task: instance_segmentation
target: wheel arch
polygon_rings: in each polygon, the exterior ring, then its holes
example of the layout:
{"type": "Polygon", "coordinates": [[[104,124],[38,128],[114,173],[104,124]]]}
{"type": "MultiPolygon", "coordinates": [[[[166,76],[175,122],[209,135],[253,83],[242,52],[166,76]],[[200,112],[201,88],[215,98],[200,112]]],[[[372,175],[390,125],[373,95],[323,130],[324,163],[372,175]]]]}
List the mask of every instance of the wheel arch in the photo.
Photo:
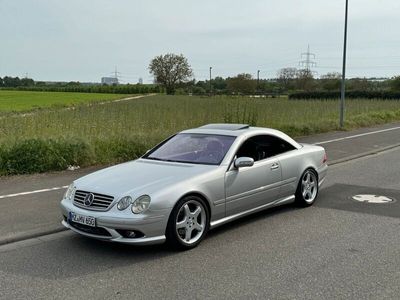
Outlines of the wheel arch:
{"type": "Polygon", "coordinates": [[[297,181],[297,188],[300,183],[304,174],[307,170],[311,170],[315,173],[317,178],[317,182],[319,182],[319,175],[317,169],[312,165],[305,165],[307,166],[303,167],[301,172],[300,173],[299,177],[297,181]]]}
{"type": "Polygon", "coordinates": [[[211,206],[210,201],[203,193],[196,191],[190,191],[181,196],[175,204],[175,205],[182,199],[189,196],[195,196],[200,198],[204,201],[208,211],[209,215],[209,221],[211,218],[212,213],[211,210],[211,206]]]}
{"type": "Polygon", "coordinates": [[[310,165],[308,166],[306,166],[303,170],[301,174],[301,176],[308,170],[312,170],[316,175],[317,176],[317,180],[319,179],[319,175],[317,170],[314,166],[310,165]]]}

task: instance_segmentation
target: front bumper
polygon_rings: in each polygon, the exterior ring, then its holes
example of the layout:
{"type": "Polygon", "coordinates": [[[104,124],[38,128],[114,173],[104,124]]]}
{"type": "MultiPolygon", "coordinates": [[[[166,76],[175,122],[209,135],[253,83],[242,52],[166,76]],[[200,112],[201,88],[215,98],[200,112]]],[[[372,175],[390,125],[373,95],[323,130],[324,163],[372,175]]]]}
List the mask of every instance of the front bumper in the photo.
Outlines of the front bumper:
{"type": "Polygon", "coordinates": [[[74,206],[72,202],[65,199],[61,201],[61,208],[64,219],[61,223],[67,228],[75,232],[88,237],[102,240],[129,244],[144,245],[163,243],[165,240],[165,231],[169,215],[169,209],[161,210],[145,215],[133,215],[133,214],[121,217],[121,213],[114,207],[107,211],[93,211],[84,209],[74,206]],[[86,216],[90,216],[96,218],[96,227],[92,228],[87,228],[93,230],[84,230],[82,226],[76,226],[77,224],[70,221],[68,217],[70,212],[86,216]],[[126,230],[137,231],[141,233],[140,237],[130,238],[124,237],[121,233],[122,230],[126,230]]]}

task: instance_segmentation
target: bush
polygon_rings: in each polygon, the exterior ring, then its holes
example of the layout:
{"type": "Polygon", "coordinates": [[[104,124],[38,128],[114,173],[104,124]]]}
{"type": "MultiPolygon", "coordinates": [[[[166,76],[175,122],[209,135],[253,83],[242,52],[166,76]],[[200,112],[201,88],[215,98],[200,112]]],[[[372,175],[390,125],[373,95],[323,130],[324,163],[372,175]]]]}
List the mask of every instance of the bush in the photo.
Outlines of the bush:
{"type": "Polygon", "coordinates": [[[41,172],[52,170],[65,170],[70,165],[75,165],[88,164],[91,156],[88,145],[83,142],[75,142],[71,143],[64,141],[30,139],[15,143],[7,148],[1,148],[0,155],[0,174],[17,174],[41,172]]]}
{"type": "Polygon", "coordinates": [[[130,140],[109,140],[111,141],[97,140],[91,144],[86,143],[82,141],[48,140],[36,139],[31,139],[18,142],[8,147],[0,147],[0,175],[6,175],[36,173],[65,170],[69,165],[78,166],[87,166],[97,164],[102,164],[117,163],[134,159],[144,154],[147,149],[146,145],[130,140]]]}
{"type": "Polygon", "coordinates": [[[195,95],[204,95],[206,94],[206,90],[204,88],[196,86],[195,85],[192,89],[192,93],[195,95]]]}
{"type": "MultiPolygon", "coordinates": [[[[400,100],[400,92],[382,91],[347,91],[345,95],[349,99],[369,99],[390,100],[400,100]]],[[[294,100],[317,100],[340,99],[340,92],[315,91],[317,92],[299,92],[293,93],[289,95],[289,99],[294,100]]]]}
{"type": "Polygon", "coordinates": [[[106,164],[112,162],[117,163],[132,160],[139,157],[145,153],[149,148],[145,145],[136,141],[130,140],[124,140],[110,140],[106,141],[102,140],[97,140],[94,144],[94,148],[93,150],[95,155],[96,164],[106,164]]]}

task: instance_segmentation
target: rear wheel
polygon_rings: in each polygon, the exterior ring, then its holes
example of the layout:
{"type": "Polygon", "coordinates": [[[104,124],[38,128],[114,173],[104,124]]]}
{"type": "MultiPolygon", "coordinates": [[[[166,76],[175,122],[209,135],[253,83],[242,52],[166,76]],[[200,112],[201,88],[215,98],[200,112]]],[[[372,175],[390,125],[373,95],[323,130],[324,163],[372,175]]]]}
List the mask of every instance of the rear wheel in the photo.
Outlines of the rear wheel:
{"type": "Polygon", "coordinates": [[[314,203],[319,191],[318,184],[318,177],[316,173],[313,169],[307,169],[303,174],[298,184],[296,195],[296,203],[300,206],[305,207],[310,206],[314,203]]]}
{"type": "Polygon", "coordinates": [[[209,227],[209,213],[203,199],[196,196],[189,196],[178,201],[170,216],[166,232],[167,240],[173,247],[181,249],[190,249],[196,247],[204,237],[209,227]]]}

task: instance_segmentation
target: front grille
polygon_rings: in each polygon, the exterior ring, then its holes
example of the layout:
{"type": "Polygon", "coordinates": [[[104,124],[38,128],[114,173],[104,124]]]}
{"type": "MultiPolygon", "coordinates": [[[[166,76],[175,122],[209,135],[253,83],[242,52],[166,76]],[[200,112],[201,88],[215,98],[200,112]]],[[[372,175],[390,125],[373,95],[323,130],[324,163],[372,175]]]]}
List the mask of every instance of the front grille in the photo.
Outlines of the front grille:
{"type": "Polygon", "coordinates": [[[94,198],[92,204],[88,205],[85,205],[85,197],[91,193],[91,192],[86,191],[78,190],[75,192],[73,204],[79,207],[91,210],[103,211],[107,210],[112,202],[113,202],[114,198],[113,196],[105,195],[104,194],[92,193],[93,194],[94,198]]]}
{"type": "Polygon", "coordinates": [[[106,229],[99,227],[92,227],[74,222],[70,220],[69,224],[73,227],[83,232],[91,234],[100,236],[111,237],[111,235],[106,229]]]}

